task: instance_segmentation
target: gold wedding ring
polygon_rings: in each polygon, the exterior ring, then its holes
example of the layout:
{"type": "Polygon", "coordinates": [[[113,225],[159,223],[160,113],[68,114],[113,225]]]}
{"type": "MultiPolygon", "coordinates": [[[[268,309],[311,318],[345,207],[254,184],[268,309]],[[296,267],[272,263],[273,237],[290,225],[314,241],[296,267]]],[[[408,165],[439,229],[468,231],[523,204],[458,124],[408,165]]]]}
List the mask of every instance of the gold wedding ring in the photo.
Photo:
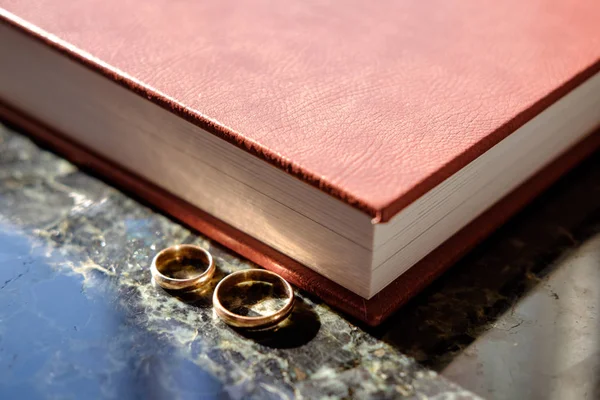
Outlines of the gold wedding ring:
{"type": "Polygon", "coordinates": [[[214,292],[213,299],[213,306],[218,316],[226,323],[232,326],[243,328],[265,328],[273,326],[285,319],[293,309],[294,301],[294,294],[292,286],[277,274],[263,269],[249,269],[235,272],[229,275],[219,282],[214,292]],[[243,305],[244,300],[238,299],[232,295],[238,287],[245,285],[252,285],[257,283],[265,283],[271,286],[273,293],[279,293],[283,295],[284,303],[280,308],[265,315],[254,316],[250,316],[238,314],[227,308],[224,304],[228,303],[227,299],[232,297],[243,305]]]}
{"type": "Polygon", "coordinates": [[[195,288],[203,285],[211,279],[215,272],[215,266],[214,261],[210,253],[206,250],[198,246],[185,244],[169,247],[159,252],[154,258],[151,265],[151,274],[155,282],[162,287],[166,289],[179,290],[195,288]],[[207,267],[203,270],[198,265],[200,264],[207,267]]]}

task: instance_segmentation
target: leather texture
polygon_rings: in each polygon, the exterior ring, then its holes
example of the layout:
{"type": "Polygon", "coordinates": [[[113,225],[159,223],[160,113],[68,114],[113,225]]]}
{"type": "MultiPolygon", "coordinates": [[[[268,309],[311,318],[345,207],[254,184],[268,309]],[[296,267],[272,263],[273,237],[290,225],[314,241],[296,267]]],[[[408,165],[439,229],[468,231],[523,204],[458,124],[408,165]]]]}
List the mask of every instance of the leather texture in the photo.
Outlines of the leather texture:
{"type": "Polygon", "coordinates": [[[373,216],[384,223],[404,207],[466,165],[600,69],[600,0],[590,0],[420,1],[416,0],[379,2],[307,0],[280,1],[112,0],[61,1],[51,0],[0,0],[0,18],[165,108],[373,216]]]}
{"type": "Polygon", "coordinates": [[[366,300],[251,237],[239,231],[146,181],[123,170],[116,165],[96,155],[91,151],[63,138],[60,134],[47,128],[6,105],[0,104],[0,117],[18,126],[78,165],[91,169],[129,193],[163,210],[189,226],[198,230],[220,243],[256,263],[279,274],[291,283],[316,295],[332,306],[372,326],[378,325],[436,278],[455,262],[577,163],[600,147],[600,130],[588,137],[549,165],[463,229],[394,281],[370,300],[366,300]]]}

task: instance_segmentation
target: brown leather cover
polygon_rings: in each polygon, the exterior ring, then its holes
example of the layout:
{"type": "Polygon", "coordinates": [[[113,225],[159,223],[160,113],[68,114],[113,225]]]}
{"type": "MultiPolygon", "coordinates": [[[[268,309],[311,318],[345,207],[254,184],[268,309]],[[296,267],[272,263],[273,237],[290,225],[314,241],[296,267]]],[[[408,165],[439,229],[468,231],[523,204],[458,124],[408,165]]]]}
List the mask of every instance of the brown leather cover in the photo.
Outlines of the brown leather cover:
{"type": "Polygon", "coordinates": [[[148,182],[125,171],[110,162],[75,144],[26,116],[0,103],[0,117],[20,127],[42,142],[81,166],[90,168],[125,190],[165,211],[171,215],[252,261],[279,274],[292,283],[318,296],[332,306],[371,325],[377,325],[410,299],[495,229],[573,166],[600,147],[600,130],[589,136],[498,203],[369,300],[364,299],[251,237],[246,235],[148,182]]]}
{"type": "MultiPolygon", "coordinates": [[[[133,0],[0,0],[0,22],[9,24],[166,109],[373,216],[382,222],[473,160],[600,69],[600,1],[545,0],[481,2],[477,0],[381,1],[376,5],[360,1],[330,2],[295,0],[288,2],[257,1],[133,0]]],[[[80,165],[84,165],[256,263],[274,271],[345,312],[375,326],[569,168],[600,144],[600,134],[592,135],[457,234],[370,300],[365,300],[272,249],[83,148],[6,106],[1,106],[0,114],[80,165]]]]}
{"type": "Polygon", "coordinates": [[[334,1],[304,0],[277,1],[117,0],[0,0],[0,18],[144,97],[373,216],[378,222],[385,220],[473,160],[600,69],[600,0],[505,0],[501,1],[457,0],[406,1],[382,0],[374,3],[357,0],[334,1]]]}

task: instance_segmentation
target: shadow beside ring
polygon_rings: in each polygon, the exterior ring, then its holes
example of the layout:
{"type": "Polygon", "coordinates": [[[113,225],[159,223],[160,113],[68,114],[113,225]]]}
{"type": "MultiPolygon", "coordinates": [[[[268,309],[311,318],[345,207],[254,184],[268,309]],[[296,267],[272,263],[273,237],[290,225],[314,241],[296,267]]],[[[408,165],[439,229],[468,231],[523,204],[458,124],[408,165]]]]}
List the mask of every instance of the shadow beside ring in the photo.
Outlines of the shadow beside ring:
{"type": "Polygon", "coordinates": [[[300,297],[296,296],[294,307],[288,317],[275,326],[260,330],[253,330],[231,327],[235,332],[244,337],[252,340],[264,346],[272,348],[286,349],[299,347],[309,342],[316,336],[320,329],[321,325],[318,315],[308,303],[300,297]]]}

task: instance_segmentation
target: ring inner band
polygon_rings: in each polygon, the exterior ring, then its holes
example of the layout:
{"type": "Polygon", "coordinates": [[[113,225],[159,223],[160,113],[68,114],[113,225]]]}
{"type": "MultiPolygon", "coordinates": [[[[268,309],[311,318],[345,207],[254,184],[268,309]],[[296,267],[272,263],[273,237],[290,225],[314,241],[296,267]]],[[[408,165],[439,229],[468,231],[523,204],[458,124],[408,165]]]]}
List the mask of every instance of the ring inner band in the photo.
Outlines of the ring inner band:
{"type": "Polygon", "coordinates": [[[220,282],[215,291],[213,302],[217,313],[226,323],[237,327],[252,328],[266,327],[274,325],[286,318],[293,306],[294,294],[291,285],[276,274],[265,270],[253,269],[239,271],[228,276],[220,282]]]}
{"type": "Polygon", "coordinates": [[[152,263],[152,275],[159,285],[169,289],[181,289],[202,284],[213,276],[214,268],[214,264],[212,258],[208,252],[200,247],[192,245],[179,245],[170,247],[157,254],[152,263]]]}

